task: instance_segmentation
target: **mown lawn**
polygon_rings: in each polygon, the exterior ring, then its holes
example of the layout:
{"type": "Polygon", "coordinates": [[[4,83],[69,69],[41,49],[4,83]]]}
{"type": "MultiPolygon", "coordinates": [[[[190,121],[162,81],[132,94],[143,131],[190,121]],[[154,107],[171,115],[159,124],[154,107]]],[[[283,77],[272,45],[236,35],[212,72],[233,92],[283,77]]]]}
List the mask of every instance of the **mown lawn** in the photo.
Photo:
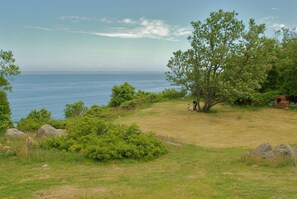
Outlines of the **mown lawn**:
{"type": "Polygon", "coordinates": [[[241,154],[266,140],[274,144],[282,143],[297,144],[297,124],[292,121],[297,114],[295,111],[289,111],[270,109],[260,109],[236,108],[224,105],[216,108],[214,112],[208,114],[187,112],[185,100],[159,103],[147,109],[141,110],[118,119],[117,122],[130,123],[134,122],[147,131],[152,130],[167,143],[168,153],[160,158],[146,162],[131,161],[102,163],[91,161],[79,155],[37,150],[30,150],[28,156],[16,157],[0,157],[0,198],[119,198],[267,198],[297,198],[297,166],[288,166],[278,168],[243,164],[240,160],[241,154]],[[282,126],[278,127],[275,121],[279,121],[282,126]],[[270,139],[264,140],[268,134],[270,139]]]}

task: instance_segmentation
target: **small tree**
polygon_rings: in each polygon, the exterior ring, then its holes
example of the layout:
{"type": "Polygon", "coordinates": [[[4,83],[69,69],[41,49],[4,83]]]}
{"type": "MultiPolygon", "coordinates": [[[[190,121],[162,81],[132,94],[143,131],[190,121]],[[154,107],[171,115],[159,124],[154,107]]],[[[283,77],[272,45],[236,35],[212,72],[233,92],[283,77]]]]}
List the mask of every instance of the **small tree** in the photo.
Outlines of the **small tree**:
{"type": "Polygon", "coordinates": [[[7,97],[6,91],[10,91],[13,89],[12,88],[9,81],[12,77],[12,76],[16,75],[20,73],[19,68],[19,67],[14,64],[15,60],[11,51],[6,51],[0,50],[0,134],[6,131],[8,128],[13,126],[13,124],[11,120],[11,112],[9,104],[7,97]]]}
{"type": "Polygon", "coordinates": [[[6,93],[5,92],[0,90],[0,135],[4,133],[7,129],[13,126],[13,124],[11,120],[11,112],[9,104],[6,93]]]}
{"type": "Polygon", "coordinates": [[[77,117],[81,115],[87,111],[87,107],[85,106],[83,101],[79,101],[77,102],[76,102],[72,104],[66,104],[66,108],[64,109],[64,113],[66,118],[73,118],[77,117]]]}
{"type": "Polygon", "coordinates": [[[117,107],[119,106],[123,103],[127,101],[132,100],[135,95],[135,88],[132,86],[127,82],[125,82],[125,83],[119,86],[117,86],[117,85],[112,88],[112,92],[111,99],[110,98],[109,106],[113,107],[117,107]]]}
{"type": "Polygon", "coordinates": [[[217,12],[212,12],[205,22],[192,22],[193,30],[192,35],[188,38],[192,48],[184,52],[180,51],[174,52],[167,65],[171,71],[166,73],[169,81],[176,85],[180,85],[197,97],[198,107],[198,111],[208,111],[213,106],[225,100],[233,101],[239,98],[248,98],[254,90],[260,88],[260,83],[265,80],[267,71],[270,67],[271,55],[272,50],[276,44],[276,42],[263,36],[265,25],[258,25],[251,19],[249,23],[249,28],[246,32],[243,22],[236,18],[237,13],[233,12],[226,12],[220,10],[217,12]],[[200,105],[203,99],[204,105],[200,105]]]}

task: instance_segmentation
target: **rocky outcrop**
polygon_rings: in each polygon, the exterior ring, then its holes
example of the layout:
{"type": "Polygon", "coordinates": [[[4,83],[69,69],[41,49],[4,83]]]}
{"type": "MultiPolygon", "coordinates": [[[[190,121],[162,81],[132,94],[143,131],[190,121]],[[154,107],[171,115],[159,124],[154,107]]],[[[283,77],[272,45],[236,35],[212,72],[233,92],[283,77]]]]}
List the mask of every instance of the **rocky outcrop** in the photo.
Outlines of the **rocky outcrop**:
{"type": "Polygon", "coordinates": [[[246,152],[242,157],[243,162],[244,161],[253,160],[281,160],[281,159],[285,160],[290,159],[297,160],[297,148],[291,146],[286,144],[282,144],[278,146],[273,148],[269,143],[264,143],[260,145],[254,150],[246,152]]]}
{"type": "Polygon", "coordinates": [[[28,135],[27,134],[14,128],[11,128],[7,130],[5,134],[5,136],[9,139],[21,139],[19,138],[24,139],[28,137],[28,135]]]}
{"type": "Polygon", "coordinates": [[[36,137],[38,138],[51,137],[66,135],[66,131],[62,129],[56,129],[50,125],[47,124],[43,126],[38,130],[36,137]]]}

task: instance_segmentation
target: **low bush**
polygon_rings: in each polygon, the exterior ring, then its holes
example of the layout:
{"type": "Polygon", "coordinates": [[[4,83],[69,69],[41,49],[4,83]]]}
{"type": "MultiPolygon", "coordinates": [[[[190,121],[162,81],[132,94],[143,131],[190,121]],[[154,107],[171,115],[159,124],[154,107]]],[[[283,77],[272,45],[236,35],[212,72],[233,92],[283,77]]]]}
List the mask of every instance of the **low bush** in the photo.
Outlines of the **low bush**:
{"type": "Polygon", "coordinates": [[[113,107],[117,107],[121,105],[121,104],[125,102],[133,99],[135,95],[135,88],[132,86],[127,82],[125,82],[125,83],[119,86],[115,85],[112,89],[112,93],[111,98],[109,104],[109,106],[113,107]]]}
{"type": "Polygon", "coordinates": [[[66,104],[65,111],[64,109],[65,118],[70,118],[77,117],[81,115],[87,111],[87,107],[85,105],[83,101],[80,101],[76,102],[72,104],[66,104]]]}
{"type": "Polygon", "coordinates": [[[160,140],[156,139],[153,133],[143,134],[136,125],[127,126],[109,123],[94,118],[86,117],[81,117],[67,122],[67,129],[68,135],[65,137],[57,137],[48,139],[40,142],[40,147],[47,149],[51,149],[51,148],[73,152],[85,153],[87,157],[100,161],[116,160],[127,159],[148,160],[166,153],[166,149],[160,140]]]}
{"type": "Polygon", "coordinates": [[[127,101],[123,103],[122,103],[120,107],[126,110],[129,110],[137,108],[146,106],[153,103],[160,101],[160,95],[152,93],[142,92],[144,91],[138,91],[137,95],[131,100],[127,101]]]}
{"type": "Polygon", "coordinates": [[[32,132],[36,131],[42,126],[46,124],[50,123],[51,119],[51,113],[44,108],[40,110],[34,110],[29,113],[25,118],[23,118],[18,122],[17,127],[19,130],[28,132],[32,132]]]}
{"type": "Polygon", "coordinates": [[[187,91],[183,89],[184,90],[168,89],[164,89],[161,94],[162,97],[168,99],[179,99],[185,97],[187,93],[187,91]]]}
{"type": "Polygon", "coordinates": [[[270,102],[274,101],[275,96],[280,94],[279,91],[267,91],[269,92],[261,93],[254,93],[252,96],[251,101],[251,105],[256,106],[267,106],[270,102]]]}
{"type": "Polygon", "coordinates": [[[275,96],[280,94],[279,91],[267,91],[269,92],[262,93],[256,92],[254,93],[249,97],[245,99],[237,99],[234,103],[234,104],[239,105],[244,105],[261,106],[266,106],[273,101],[274,101],[275,96]]]}

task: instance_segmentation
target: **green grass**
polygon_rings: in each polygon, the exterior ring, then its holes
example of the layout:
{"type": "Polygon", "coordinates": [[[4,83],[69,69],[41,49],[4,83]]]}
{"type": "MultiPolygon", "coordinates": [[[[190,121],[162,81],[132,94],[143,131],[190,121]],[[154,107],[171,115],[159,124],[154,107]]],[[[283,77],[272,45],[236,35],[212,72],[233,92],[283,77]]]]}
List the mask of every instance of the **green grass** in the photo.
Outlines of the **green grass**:
{"type": "MultiPolygon", "coordinates": [[[[297,198],[297,167],[290,165],[282,167],[258,166],[251,164],[245,164],[240,161],[242,154],[253,147],[256,141],[261,142],[259,135],[264,132],[264,128],[257,129],[260,124],[271,123],[271,112],[281,118],[284,132],[276,132],[271,134],[276,143],[278,136],[281,141],[290,140],[292,144],[296,144],[293,130],[297,125],[286,119],[288,117],[296,117],[294,112],[288,112],[271,109],[250,110],[246,108],[231,107],[225,105],[216,107],[216,112],[209,114],[187,112],[186,107],[186,102],[176,101],[158,103],[148,108],[121,117],[116,121],[129,123],[134,121],[147,130],[146,127],[154,127],[158,136],[164,140],[168,149],[168,153],[160,158],[145,162],[131,160],[102,163],[86,159],[82,155],[36,149],[20,147],[21,143],[9,143],[18,149],[18,156],[6,157],[0,156],[0,198],[31,198],[125,198],[130,199],[137,198],[217,198],[297,198]],[[198,125],[187,129],[183,121],[197,119],[198,125]],[[217,134],[226,134],[232,137],[228,140],[224,140],[222,135],[215,137],[215,128],[217,134]],[[246,134],[254,137],[253,142],[245,138],[246,134]],[[194,144],[190,144],[190,136],[195,140],[194,144]],[[213,132],[205,130],[208,124],[213,132]],[[236,132],[241,132],[243,136],[236,136],[236,132]],[[167,127],[171,134],[164,133],[167,127]],[[198,141],[196,136],[207,141],[198,141]],[[164,114],[170,114],[170,117],[164,118],[164,114]],[[151,126],[145,124],[155,121],[151,126]],[[244,128],[244,131],[240,131],[240,127],[244,128]]],[[[1,143],[5,142],[2,138],[1,143]]]]}
{"type": "Polygon", "coordinates": [[[43,160],[13,157],[0,159],[0,198],[69,198],[109,198],[297,198],[297,172],[296,167],[283,167],[279,168],[267,167],[260,167],[252,165],[246,165],[240,162],[240,157],[246,149],[242,148],[232,148],[218,149],[202,147],[191,145],[174,146],[168,145],[169,153],[156,160],[145,162],[128,161],[122,162],[100,163],[86,160],[79,156],[68,154],[47,154],[43,160]]]}

